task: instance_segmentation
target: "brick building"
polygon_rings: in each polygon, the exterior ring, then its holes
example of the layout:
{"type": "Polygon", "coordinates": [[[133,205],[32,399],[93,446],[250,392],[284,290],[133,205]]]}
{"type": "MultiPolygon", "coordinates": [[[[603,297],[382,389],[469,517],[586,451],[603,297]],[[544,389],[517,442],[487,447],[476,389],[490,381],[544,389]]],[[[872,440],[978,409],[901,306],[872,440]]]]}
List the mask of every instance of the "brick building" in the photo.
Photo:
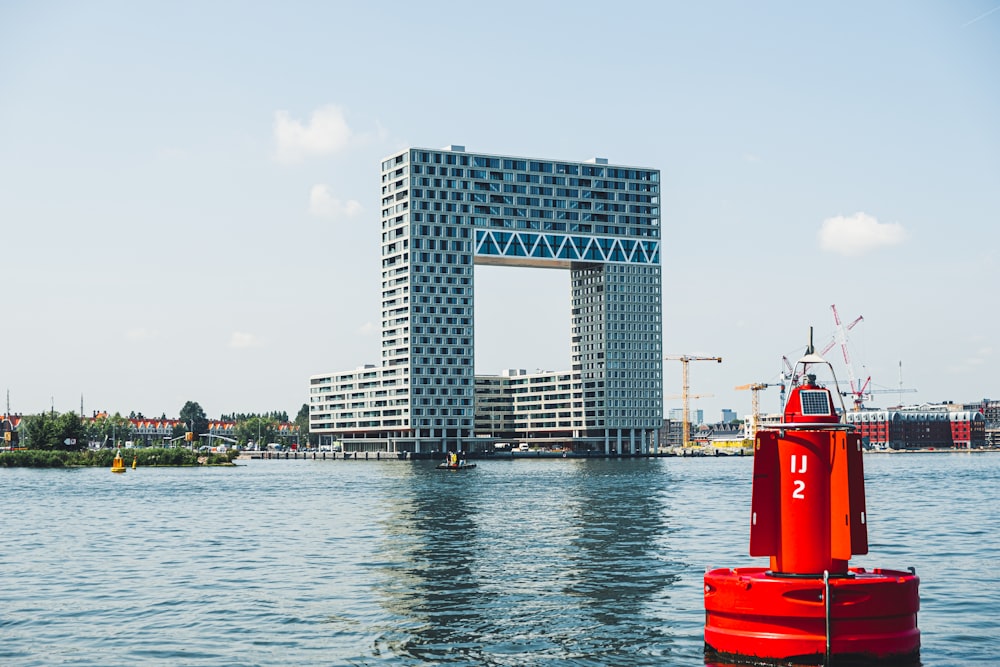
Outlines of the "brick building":
{"type": "Polygon", "coordinates": [[[961,449],[982,448],[986,446],[986,421],[982,412],[971,410],[930,409],[926,410],[867,410],[847,413],[846,421],[856,427],[865,441],[872,447],[894,449],[925,449],[950,448],[961,449]]]}

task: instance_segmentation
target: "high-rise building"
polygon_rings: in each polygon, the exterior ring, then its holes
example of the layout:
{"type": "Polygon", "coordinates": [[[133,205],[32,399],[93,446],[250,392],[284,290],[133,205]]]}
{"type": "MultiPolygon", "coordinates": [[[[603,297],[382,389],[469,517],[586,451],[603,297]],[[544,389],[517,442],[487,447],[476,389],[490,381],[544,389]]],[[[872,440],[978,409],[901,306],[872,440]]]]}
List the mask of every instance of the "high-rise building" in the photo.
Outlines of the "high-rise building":
{"type": "MultiPolygon", "coordinates": [[[[481,448],[491,444],[495,434],[477,434],[474,311],[474,264],[559,268],[571,272],[571,383],[579,383],[579,392],[566,420],[553,419],[551,431],[572,446],[581,443],[608,451],[649,451],[662,420],[662,333],[660,243],[660,171],[653,169],[611,165],[604,159],[576,162],[469,153],[460,145],[438,150],[411,147],[387,158],[381,164],[381,228],[382,300],[380,365],[310,377],[310,431],[341,442],[346,450],[412,452],[481,448]]],[[[493,407],[507,403],[501,394],[510,382],[480,389],[493,407]]],[[[512,416],[508,423],[550,423],[543,419],[522,419],[512,416]]]]}
{"type": "MultiPolygon", "coordinates": [[[[689,409],[689,418],[692,425],[699,425],[704,423],[704,411],[701,409],[689,409]]],[[[671,408],[669,411],[669,419],[672,421],[682,422],[684,418],[684,412],[683,408],[671,408]]]]}

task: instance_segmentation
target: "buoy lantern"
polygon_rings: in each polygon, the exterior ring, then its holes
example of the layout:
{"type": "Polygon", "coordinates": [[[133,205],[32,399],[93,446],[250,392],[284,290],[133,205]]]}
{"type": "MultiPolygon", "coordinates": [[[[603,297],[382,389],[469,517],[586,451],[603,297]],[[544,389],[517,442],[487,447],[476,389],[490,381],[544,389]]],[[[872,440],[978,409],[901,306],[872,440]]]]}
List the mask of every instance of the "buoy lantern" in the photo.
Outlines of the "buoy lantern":
{"type": "Polygon", "coordinates": [[[116,451],[116,452],[111,469],[112,473],[123,473],[127,471],[122,458],[120,449],[116,451]]]}
{"type": "Polygon", "coordinates": [[[809,367],[824,363],[836,382],[831,365],[812,351],[812,344],[796,366],[801,379],[788,395],[782,423],[761,428],[755,436],[749,555],[770,557],[770,568],[730,568],[707,571],[704,580],[706,657],[724,662],[764,665],[789,664],[820,665],[869,663],[919,665],[920,636],[917,624],[919,578],[911,571],[848,567],[849,557],[868,553],[862,448],[860,436],[839,418],[830,389],[818,385],[809,367]]]}

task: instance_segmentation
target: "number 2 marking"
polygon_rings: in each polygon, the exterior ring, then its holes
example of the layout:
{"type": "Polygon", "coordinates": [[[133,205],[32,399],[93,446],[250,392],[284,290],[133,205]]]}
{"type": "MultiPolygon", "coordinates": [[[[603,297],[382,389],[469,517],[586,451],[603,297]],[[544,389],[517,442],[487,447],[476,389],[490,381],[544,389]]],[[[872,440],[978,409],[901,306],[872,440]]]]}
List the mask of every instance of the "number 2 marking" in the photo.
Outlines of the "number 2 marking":
{"type": "Polygon", "coordinates": [[[794,483],[795,489],[792,494],[792,499],[804,499],[805,482],[801,480],[795,480],[794,483]]]}

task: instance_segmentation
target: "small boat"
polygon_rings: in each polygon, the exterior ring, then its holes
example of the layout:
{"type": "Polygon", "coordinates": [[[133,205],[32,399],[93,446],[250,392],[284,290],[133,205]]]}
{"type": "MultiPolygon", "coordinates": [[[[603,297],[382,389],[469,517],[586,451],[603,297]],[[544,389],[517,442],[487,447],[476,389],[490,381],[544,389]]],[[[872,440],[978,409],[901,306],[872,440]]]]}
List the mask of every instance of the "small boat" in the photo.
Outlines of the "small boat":
{"type": "Polygon", "coordinates": [[[461,462],[457,464],[453,464],[448,462],[444,462],[436,466],[437,469],[448,470],[462,470],[474,468],[476,467],[476,464],[461,462]]]}
{"type": "Polygon", "coordinates": [[[447,455],[446,461],[436,466],[437,469],[450,470],[462,470],[476,467],[476,465],[468,463],[464,460],[460,460],[457,453],[452,452],[447,455]]]}
{"type": "Polygon", "coordinates": [[[114,458],[112,467],[111,468],[111,472],[116,473],[126,473],[126,467],[123,461],[120,450],[118,450],[114,458]]]}

